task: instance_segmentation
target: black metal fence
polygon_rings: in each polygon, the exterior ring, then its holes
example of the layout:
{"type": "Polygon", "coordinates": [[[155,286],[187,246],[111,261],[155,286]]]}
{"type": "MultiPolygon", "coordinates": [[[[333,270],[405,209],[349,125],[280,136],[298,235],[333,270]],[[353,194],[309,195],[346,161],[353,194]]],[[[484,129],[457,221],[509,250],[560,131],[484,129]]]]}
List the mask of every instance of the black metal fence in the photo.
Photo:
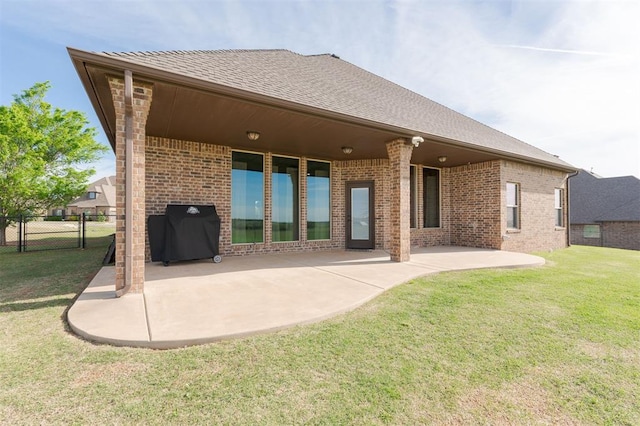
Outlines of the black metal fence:
{"type": "Polygon", "coordinates": [[[69,215],[64,218],[60,216],[42,216],[26,215],[15,217],[0,217],[0,227],[7,225],[4,229],[4,239],[0,229],[0,253],[12,251],[23,252],[58,249],[97,247],[107,247],[112,240],[112,236],[115,232],[115,215],[96,215],[83,214],[79,215],[69,215]]]}

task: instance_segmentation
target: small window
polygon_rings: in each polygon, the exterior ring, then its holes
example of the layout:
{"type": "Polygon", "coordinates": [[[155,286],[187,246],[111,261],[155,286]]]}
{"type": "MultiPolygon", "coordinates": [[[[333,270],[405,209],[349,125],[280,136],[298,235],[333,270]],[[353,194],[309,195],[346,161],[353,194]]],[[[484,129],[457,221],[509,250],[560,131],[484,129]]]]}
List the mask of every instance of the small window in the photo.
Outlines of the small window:
{"type": "Polygon", "coordinates": [[[91,192],[88,192],[88,198],[91,199],[96,199],[97,193],[93,191],[89,191],[91,192]]]}
{"type": "Polygon", "coordinates": [[[584,225],[583,232],[583,237],[586,238],[598,238],[598,240],[601,236],[600,231],[600,225],[584,225]]]}
{"type": "Polygon", "coordinates": [[[554,192],[554,197],[555,219],[555,227],[564,227],[564,197],[563,190],[556,188],[554,192]]]}
{"type": "Polygon", "coordinates": [[[519,184],[515,183],[508,182],[506,185],[506,196],[507,218],[507,228],[512,229],[520,229],[519,212],[519,194],[520,196],[519,184]]]}

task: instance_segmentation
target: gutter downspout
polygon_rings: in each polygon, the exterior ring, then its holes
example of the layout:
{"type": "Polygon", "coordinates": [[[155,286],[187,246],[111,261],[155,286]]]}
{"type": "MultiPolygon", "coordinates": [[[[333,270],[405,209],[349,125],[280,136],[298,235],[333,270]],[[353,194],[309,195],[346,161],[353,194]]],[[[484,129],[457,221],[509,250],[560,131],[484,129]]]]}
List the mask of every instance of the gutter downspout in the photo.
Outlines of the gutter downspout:
{"type": "Polygon", "coordinates": [[[567,176],[567,189],[566,193],[567,213],[567,224],[566,228],[567,240],[567,247],[571,246],[570,230],[571,226],[570,215],[570,179],[575,176],[578,175],[579,171],[580,170],[578,170],[567,176]]]}
{"type": "Polygon", "coordinates": [[[133,79],[131,70],[124,70],[125,100],[125,179],[125,255],[124,259],[125,263],[124,267],[125,271],[125,286],[116,292],[116,297],[120,297],[128,293],[132,285],[133,277],[132,263],[133,255],[132,253],[133,249],[133,196],[132,191],[133,185],[132,181],[133,167],[133,79]]]}

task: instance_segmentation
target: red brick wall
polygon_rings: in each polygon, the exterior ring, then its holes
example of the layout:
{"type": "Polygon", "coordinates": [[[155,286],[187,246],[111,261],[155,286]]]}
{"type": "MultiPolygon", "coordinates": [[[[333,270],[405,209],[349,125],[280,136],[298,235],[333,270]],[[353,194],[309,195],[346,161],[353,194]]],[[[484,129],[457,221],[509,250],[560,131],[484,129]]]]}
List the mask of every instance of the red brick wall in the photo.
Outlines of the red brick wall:
{"type": "Polygon", "coordinates": [[[345,221],[346,183],[350,181],[374,181],[375,237],[375,249],[388,249],[388,241],[387,219],[389,215],[389,182],[386,178],[389,174],[389,159],[375,159],[369,160],[333,161],[332,174],[332,235],[340,249],[345,247],[345,238],[346,226],[345,221]]]}
{"type": "MultiPolygon", "coordinates": [[[[145,195],[144,191],[145,179],[145,125],[152,98],[152,86],[134,81],[132,97],[132,137],[133,157],[126,161],[133,161],[132,174],[132,223],[131,284],[130,291],[139,293],[143,292],[144,284],[145,238],[145,195]]],[[[125,285],[125,197],[126,145],[125,122],[125,86],[123,78],[109,77],[109,84],[114,105],[116,120],[115,126],[116,182],[116,248],[115,252],[116,290],[124,289],[125,285]]]]}
{"type": "MultiPolygon", "coordinates": [[[[555,227],[555,218],[554,191],[557,188],[565,189],[566,173],[537,166],[501,160],[500,193],[501,235],[505,237],[500,248],[504,250],[523,252],[545,251],[563,248],[567,246],[567,231],[565,227],[555,227]],[[520,187],[520,230],[508,230],[506,224],[506,182],[518,183],[520,187]]],[[[564,211],[565,217],[564,223],[567,223],[566,212],[566,207],[564,211]]],[[[566,191],[564,193],[566,199],[566,191]]]]}
{"type": "Polygon", "coordinates": [[[446,175],[449,182],[450,212],[450,244],[457,246],[500,249],[501,243],[501,210],[503,206],[500,189],[500,161],[495,161],[486,162],[444,169],[446,175]]]}
{"type": "MultiPolygon", "coordinates": [[[[272,153],[265,153],[265,243],[231,245],[231,149],[227,147],[152,137],[148,137],[146,143],[146,214],[162,214],[167,203],[215,204],[222,221],[220,249],[223,255],[333,249],[345,248],[345,188],[348,181],[373,181],[375,193],[375,230],[376,248],[388,250],[390,246],[390,209],[394,201],[388,176],[390,164],[388,159],[337,161],[331,162],[331,204],[332,236],[330,241],[306,241],[306,158],[300,158],[300,241],[271,243],[270,169],[272,153]]],[[[441,169],[441,228],[423,228],[422,181],[422,166],[417,166],[417,228],[410,230],[411,246],[453,245],[490,248],[529,252],[563,247],[566,241],[564,228],[556,229],[554,225],[554,187],[564,187],[564,173],[512,162],[491,161],[483,163],[441,169]],[[521,183],[521,218],[522,228],[519,232],[507,234],[506,226],[505,187],[507,180],[521,183]],[[503,235],[508,235],[504,242],[503,235]]]]}

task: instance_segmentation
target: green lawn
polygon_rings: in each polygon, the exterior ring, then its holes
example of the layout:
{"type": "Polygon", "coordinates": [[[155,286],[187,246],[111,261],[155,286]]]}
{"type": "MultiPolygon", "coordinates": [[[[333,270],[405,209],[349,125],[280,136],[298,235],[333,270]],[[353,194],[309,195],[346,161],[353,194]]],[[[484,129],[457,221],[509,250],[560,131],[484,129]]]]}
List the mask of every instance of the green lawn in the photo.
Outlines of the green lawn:
{"type": "Polygon", "coordinates": [[[640,252],[577,246],[545,255],[549,265],[533,269],[491,270],[433,275],[397,287],[351,313],[318,324],[303,326],[272,334],[184,349],[163,351],[111,347],[84,342],[65,331],[64,311],[99,267],[105,249],[0,254],[0,423],[5,424],[290,424],[297,423],[324,424],[640,424],[640,252]]]}

